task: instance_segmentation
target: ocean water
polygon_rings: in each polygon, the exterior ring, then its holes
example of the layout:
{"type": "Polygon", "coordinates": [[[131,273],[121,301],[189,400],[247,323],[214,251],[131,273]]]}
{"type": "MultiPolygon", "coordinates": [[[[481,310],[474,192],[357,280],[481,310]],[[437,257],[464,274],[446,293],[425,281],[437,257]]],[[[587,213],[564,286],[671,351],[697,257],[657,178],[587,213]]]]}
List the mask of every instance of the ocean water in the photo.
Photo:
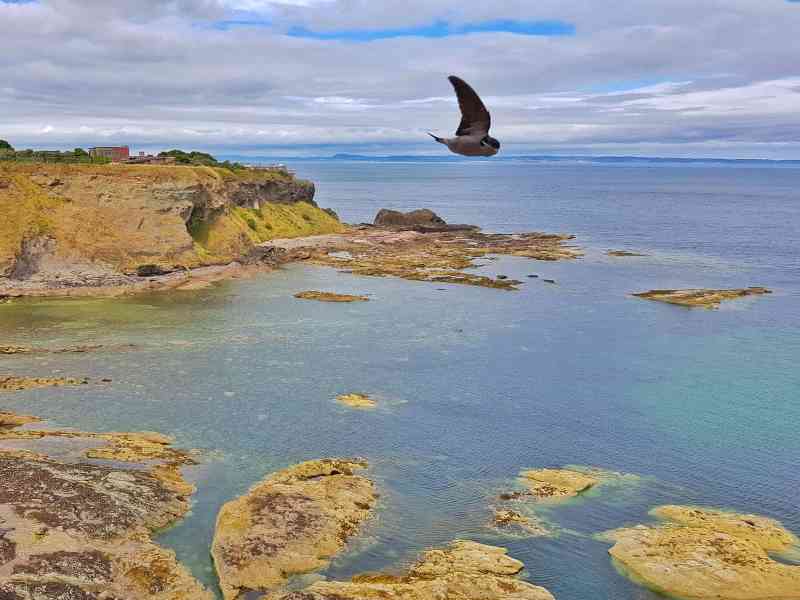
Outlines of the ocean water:
{"type": "Polygon", "coordinates": [[[59,425],[92,430],[155,430],[173,434],[180,446],[203,449],[203,463],[188,472],[199,487],[191,515],[159,536],[206,584],[215,585],[208,551],[218,508],[270,472],[305,459],[336,455],[367,457],[382,497],[374,520],[322,576],[344,578],[364,570],[399,570],[425,548],[464,538],[505,546],[527,566],[524,577],[551,590],[559,600],[655,600],[658,596],[630,582],[616,570],[598,533],[621,526],[651,521],[647,511],[663,503],[699,504],[770,515],[800,534],[800,469],[800,170],[784,168],[552,165],[492,161],[450,164],[306,162],[291,165],[318,184],[318,200],[352,222],[371,220],[378,208],[433,208],[449,221],[476,223],[495,231],[545,230],[574,233],[587,255],[579,261],[550,263],[508,257],[482,262],[479,271],[525,280],[520,292],[353,276],[302,264],[206,290],[107,300],[57,300],[0,305],[2,342],[53,347],[93,343],[134,343],[138,349],[122,352],[1,358],[0,373],[111,377],[111,385],[29,391],[0,397],[0,409],[39,414],[59,425]],[[497,493],[510,489],[520,469],[564,465],[594,466],[625,474],[581,497],[538,512],[559,534],[554,538],[507,538],[486,528],[497,493]],[[693,310],[631,298],[632,292],[671,287],[739,287],[770,286],[775,294],[729,303],[718,310],[693,310]],[[371,303],[336,305],[294,300],[292,293],[308,289],[371,294],[371,303]],[[336,404],[336,395],[356,391],[370,393],[380,401],[377,411],[355,411],[336,404]],[[641,250],[647,257],[610,258],[608,248],[641,250]]]}

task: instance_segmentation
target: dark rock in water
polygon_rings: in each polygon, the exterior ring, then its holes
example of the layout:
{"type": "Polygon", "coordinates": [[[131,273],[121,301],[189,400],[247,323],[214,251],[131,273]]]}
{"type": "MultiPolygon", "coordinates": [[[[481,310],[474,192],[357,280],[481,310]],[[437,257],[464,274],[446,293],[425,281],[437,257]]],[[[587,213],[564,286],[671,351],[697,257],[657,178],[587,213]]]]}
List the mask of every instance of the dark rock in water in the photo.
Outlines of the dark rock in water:
{"type": "Polygon", "coordinates": [[[154,264],[145,264],[139,265],[136,269],[136,275],[140,277],[150,277],[163,275],[167,274],[171,272],[171,270],[167,269],[160,265],[154,264]]]}
{"type": "Polygon", "coordinates": [[[375,226],[388,227],[399,227],[440,225],[446,225],[446,222],[432,211],[428,209],[421,209],[412,211],[407,213],[386,209],[381,209],[376,216],[374,222],[375,226]]]}
{"type": "Polygon", "coordinates": [[[556,284],[556,281],[552,279],[544,279],[543,281],[550,284],[556,284]]]}
{"type": "Polygon", "coordinates": [[[528,275],[528,278],[539,278],[539,275],[535,274],[532,274],[528,275]]]}
{"type": "Polygon", "coordinates": [[[499,280],[505,280],[509,278],[505,275],[498,275],[497,278],[499,280]]]}

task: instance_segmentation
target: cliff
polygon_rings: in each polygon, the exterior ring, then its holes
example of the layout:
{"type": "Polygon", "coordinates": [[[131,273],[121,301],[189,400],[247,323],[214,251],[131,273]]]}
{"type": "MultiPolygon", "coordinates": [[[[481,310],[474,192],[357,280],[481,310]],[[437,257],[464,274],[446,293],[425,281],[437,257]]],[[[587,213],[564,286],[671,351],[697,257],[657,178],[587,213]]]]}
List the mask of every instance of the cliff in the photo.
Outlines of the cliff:
{"type": "Polygon", "coordinates": [[[214,167],[26,164],[0,163],[0,286],[0,292],[9,288],[61,288],[123,285],[131,276],[227,263],[247,257],[259,243],[272,239],[342,231],[342,226],[336,218],[314,204],[314,183],[300,180],[281,170],[254,170],[232,171],[214,167]]]}

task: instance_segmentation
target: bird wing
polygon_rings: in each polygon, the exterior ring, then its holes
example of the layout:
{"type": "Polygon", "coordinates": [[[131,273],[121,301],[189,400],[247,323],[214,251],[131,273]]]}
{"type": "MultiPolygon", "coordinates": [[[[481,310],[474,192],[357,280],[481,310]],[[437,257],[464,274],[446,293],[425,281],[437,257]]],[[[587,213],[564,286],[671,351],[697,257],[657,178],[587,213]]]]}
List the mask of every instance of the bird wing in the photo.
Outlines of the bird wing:
{"type": "Polygon", "coordinates": [[[487,135],[491,125],[491,118],[489,112],[478,95],[471,86],[461,79],[455,76],[450,76],[449,79],[455,90],[462,115],[462,119],[456,134],[457,136],[468,135],[487,135]]]}

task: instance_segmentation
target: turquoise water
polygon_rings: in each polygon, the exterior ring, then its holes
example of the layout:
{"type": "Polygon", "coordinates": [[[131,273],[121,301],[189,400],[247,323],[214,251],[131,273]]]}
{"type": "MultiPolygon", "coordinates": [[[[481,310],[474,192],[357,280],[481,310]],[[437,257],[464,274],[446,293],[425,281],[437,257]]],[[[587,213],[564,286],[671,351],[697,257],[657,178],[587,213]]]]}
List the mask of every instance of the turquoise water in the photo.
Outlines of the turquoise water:
{"type": "Polygon", "coordinates": [[[480,270],[527,281],[519,292],[352,276],[303,265],[205,290],[120,299],[29,302],[0,305],[2,343],[51,346],[87,343],[135,343],[136,351],[2,358],[0,373],[112,377],[113,385],[31,391],[2,397],[0,408],[39,414],[60,425],[103,430],[156,430],[175,434],[179,445],[204,449],[207,459],[190,473],[199,486],[191,516],[159,537],[203,580],[214,585],[208,550],[218,507],[273,470],[320,455],[366,456],[382,495],[376,520],[325,575],[341,578],[361,571],[398,568],[424,548],[462,537],[506,546],[527,565],[526,578],[549,588],[560,600],[653,600],[657,597],[620,576],[607,557],[608,545],[591,537],[604,530],[649,520],[647,511],[662,503],[696,503],[759,513],[777,518],[799,534],[800,350],[800,171],[787,169],[560,166],[490,163],[443,165],[306,162],[294,166],[318,183],[320,204],[335,207],[346,220],[368,220],[378,208],[430,206],[452,221],[476,222],[495,230],[538,229],[576,233],[588,256],[576,262],[544,263],[511,257],[488,262],[480,270]],[[524,467],[590,465],[636,475],[541,513],[561,533],[555,539],[502,537],[485,528],[493,499],[524,467]],[[630,298],[629,293],[653,288],[767,285],[774,295],[726,304],[718,311],[692,310],[630,298]],[[295,300],[291,295],[306,288],[371,294],[371,303],[336,305],[295,300]],[[355,391],[371,393],[381,401],[375,412],[353,411],[335,403],[335,395],[355,391]],[[609,258],[606,248],[632,248],[652,254],[643,258],[609,258]],[[530,273],[559,281],[555,287],[526,277],[530,273]]]}

